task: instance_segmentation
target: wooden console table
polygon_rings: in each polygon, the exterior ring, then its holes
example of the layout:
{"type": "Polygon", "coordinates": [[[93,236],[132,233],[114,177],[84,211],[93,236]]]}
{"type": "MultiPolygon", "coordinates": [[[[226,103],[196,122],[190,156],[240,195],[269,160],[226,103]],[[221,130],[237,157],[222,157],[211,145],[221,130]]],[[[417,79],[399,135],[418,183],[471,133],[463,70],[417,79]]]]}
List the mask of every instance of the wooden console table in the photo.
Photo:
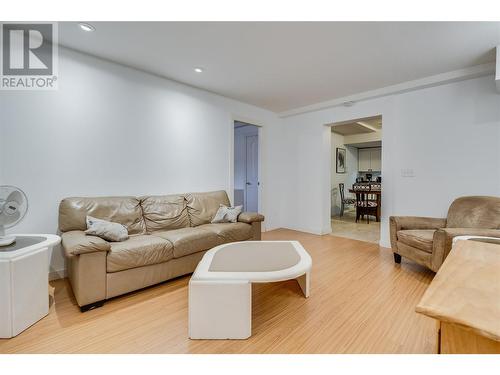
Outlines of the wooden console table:
{"type": "Polygon", "coordinates": [[[439,324],[439,339],[438,352],[445,354],[490,353],[500,353],[500,245],[472,240],[459,240],[454,246],[417,306],[416,311],[438,320],[439,324]]]}

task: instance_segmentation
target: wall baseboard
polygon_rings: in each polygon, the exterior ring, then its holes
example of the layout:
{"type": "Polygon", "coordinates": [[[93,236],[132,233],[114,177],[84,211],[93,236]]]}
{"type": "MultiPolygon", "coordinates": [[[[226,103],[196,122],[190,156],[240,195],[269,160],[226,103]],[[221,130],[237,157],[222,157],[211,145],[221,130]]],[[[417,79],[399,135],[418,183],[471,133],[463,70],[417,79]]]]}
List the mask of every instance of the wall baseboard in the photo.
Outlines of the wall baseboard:
{"type": "Polygon", "coordinates": [[[379,242],[379,246],[385,248],[391,249],[391,245],[389,241],[380,240],[379,242]]]}
{"type": "Polygon", "coordinates": [[[276,228],[279,229],[287,229],[302,232],[318,235],[323,235],[331,233],[331,228],[327,229],[323,228],[323,229],[312,228],[298,227],[292,226],[288,226],[286,227],[276,228]]]}

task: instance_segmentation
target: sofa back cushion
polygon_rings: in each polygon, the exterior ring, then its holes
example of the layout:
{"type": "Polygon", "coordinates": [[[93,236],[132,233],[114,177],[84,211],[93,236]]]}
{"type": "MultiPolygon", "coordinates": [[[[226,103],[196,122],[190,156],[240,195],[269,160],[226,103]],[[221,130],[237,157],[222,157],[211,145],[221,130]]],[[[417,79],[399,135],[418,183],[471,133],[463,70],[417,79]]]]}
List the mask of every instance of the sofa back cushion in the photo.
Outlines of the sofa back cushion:
{"type": "Polygon", "coordinates": [[[229,199],[225,191],[213,191],[215,192],[193,193],[186,194],[187,208],[191,226],[196,226],[210,223],[219,208],[221,204],[228,206],[230,205],[229,199]]]}
{"type": "Polygon", "coordinates": [[[166,195],[162,196],[145,196],[140,198],[142,209],[147,231],[149,233],[159,231],[184,228],[190,226],[187,210],[186,200],[184,195],[166,195]]]}
{"type": "Polygon", "coordinates": [[[481,228],[500,229],[500,197],[486,196],[469,196],[456,199],[451,205],[448,211],[447,222],[447,227],[452,228],[481,228]]]}
{"type": "Polygon", "coordinates": [[[129,234],[140,234],[145,233],[146,229],[139,200],[135,197],[128,197],[80,197],[66,198],[61,201],[59,208],[59,229],[63,232],[74,230],[81,230],[83,231],[87,229],[86,220],[87,215],[100,219],[119,223],[126,226],[129,234]]]}

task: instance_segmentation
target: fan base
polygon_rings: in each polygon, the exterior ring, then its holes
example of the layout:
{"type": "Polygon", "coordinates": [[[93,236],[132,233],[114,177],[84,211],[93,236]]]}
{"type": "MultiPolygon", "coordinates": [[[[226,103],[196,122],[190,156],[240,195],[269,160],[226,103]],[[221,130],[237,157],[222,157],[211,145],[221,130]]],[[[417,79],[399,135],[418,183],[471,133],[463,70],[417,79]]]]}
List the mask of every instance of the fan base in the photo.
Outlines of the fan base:
{"type": "Polygon", "coordinates": [[[16,238],[15,236],[0,236],[0,247],[5,246],[7,246],[15,242],[16,238]]]}

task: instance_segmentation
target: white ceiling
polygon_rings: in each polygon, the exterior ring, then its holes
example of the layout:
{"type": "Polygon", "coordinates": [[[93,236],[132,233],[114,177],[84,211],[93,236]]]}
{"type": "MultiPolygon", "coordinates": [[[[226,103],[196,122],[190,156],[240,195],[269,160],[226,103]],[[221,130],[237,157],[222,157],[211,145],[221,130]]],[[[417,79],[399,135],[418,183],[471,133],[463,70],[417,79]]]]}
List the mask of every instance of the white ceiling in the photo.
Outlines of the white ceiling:
{"type": "Polygon", "coordinates": [[[494,47],[500,44],[500,22],[310,22],[250,22],[246,23],[228,22],[89,22],[97,28],[94,32],[83,32],[76,23],[62,22],[59,26],[59,40],[62,45],[130,66],[229,97],[278,112],[442,73],[494,61],[495,57],[494,47]],[[200,74],[194,73],[193,68],[200,66],[206,70],[200,74]]]}

